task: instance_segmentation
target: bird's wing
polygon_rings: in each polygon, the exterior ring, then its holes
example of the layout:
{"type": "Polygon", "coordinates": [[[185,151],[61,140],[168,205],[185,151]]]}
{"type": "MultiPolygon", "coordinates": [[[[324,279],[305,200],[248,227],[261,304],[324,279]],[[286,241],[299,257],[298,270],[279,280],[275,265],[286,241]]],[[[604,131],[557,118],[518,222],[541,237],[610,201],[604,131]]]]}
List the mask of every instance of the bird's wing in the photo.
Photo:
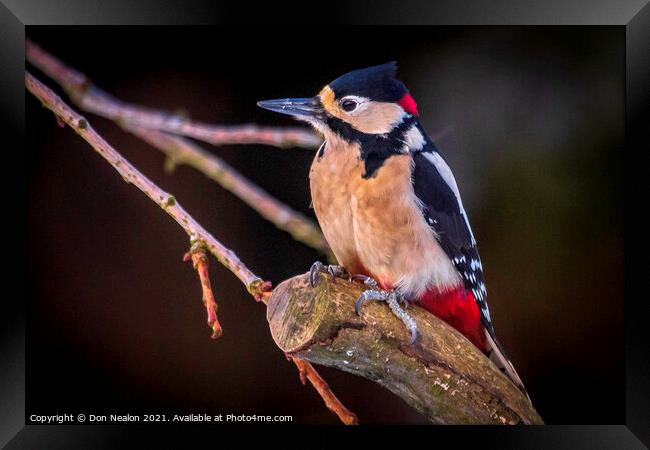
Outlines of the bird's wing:
{"type": "Polygon", "coordinates": [[[482,266],[475,241],[466,212],[464,210],[457,186],[451,170],[431,143],[420,152],[414,153],[413,185],[415,193],[422,204],[422,211],[427,222],[433,230],[442,248],[451,260],[463,279],[466,289],[471,290],[480,311],[482,323],[485,329],[489,359],[501,370],[506,373],[521,390],[528,395],[521,379],[496,338],[487,303],[487,294],[482,266]]]}
{"type": "Polygon", "coordinates": [[[427,222],[433,230],[443,250],[451,260],[463,279],[465,287],[472,292],[481,313],[481,320],[487,331],[494,336],[494,332],[487,303],[487,294],[482,266],[474,237],[466,214],[464,210],[457,186],[451,170],[442,157],[433,147],[426,146],[421,152],[414,153],[413,185],[416,196],[421,201],[422,211],[427,222]]]}

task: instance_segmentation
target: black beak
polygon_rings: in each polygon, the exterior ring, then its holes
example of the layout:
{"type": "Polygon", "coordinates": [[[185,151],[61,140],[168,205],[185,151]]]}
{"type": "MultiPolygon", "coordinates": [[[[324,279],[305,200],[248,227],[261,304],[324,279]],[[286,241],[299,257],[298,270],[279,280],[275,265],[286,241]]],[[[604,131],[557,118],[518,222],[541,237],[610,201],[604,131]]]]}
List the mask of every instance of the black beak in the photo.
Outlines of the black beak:
{"type": "Polygon", "coordinates": [[[279,113],[294,116],[297,118],[310,118],[318,116],[322,111],[322,107],[319,96],[308,98],[291,98],[259,101],[257,105],[262,108],[279,113]]]}

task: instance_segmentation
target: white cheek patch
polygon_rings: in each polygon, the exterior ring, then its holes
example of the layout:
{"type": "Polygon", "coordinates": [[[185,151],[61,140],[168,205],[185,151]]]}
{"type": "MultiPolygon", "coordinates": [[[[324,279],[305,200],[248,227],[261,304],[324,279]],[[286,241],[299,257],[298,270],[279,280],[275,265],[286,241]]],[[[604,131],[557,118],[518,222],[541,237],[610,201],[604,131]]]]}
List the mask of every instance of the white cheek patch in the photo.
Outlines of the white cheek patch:
{"type": "Polygon", "coordinates": [[[407,115],[401,107],[393,103],[373,101],[364,98],[360,98],[363,103],[360,103],[354,111],[346,112],[341,119],[349,123],[353,128],[364,133],[371,134],[378,134],[382,135],[390,133],[395,127],[402,123],[407,115]]]}

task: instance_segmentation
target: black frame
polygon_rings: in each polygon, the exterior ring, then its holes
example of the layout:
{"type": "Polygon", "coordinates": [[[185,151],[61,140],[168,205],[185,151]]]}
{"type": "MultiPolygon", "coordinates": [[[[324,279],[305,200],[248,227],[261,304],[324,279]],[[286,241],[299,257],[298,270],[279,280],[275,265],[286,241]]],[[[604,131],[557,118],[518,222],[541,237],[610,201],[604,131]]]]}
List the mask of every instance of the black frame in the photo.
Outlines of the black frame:
{"type": "MultiPolygon", "coordinates": [[[[626,26],[626,189],[638,193],[646,170],[644,165],[635,163],[635,150],[649,149],[647,126],[640,118],[648,105],[647,82],[650,78],[650,8],[647,0],[594,2],[581,0],[568,0],[553,2],[493,0],[489,2],[454,2],[449,0],[435,3],[424,1],[375,3],[368,9],[359,4],[336,7],[328,1],[326,10],[307,15],[301,22],[311,22],[329,17],[342,22],[356,21],[381,23],[477,25],[495,24],[506,25],[613,25],[626,26]]],[[[10,133],[17,145],[4,147],[3,157],[8,167],[2,178],[6,201],[16,201],[15,209],[20,212],[24,204],[23,162],[20,150],[24,143],[24,41],[26,24],[189,24],[237,22],[273,17],[275,10],[286,9],[272,6],[273,11],[265,11],[262,5],[252,17],[250,9],[241,15],[233,7],[204,0],[161,0],[155,5],[142,1],[61,0],[55,2],[44,0],[3,0],[0,4],[0,60],[2,64],[0,90],[2,101],[1,117],[3,126],[11,124],[10,133]]],[[[401,431],[402,436],[416,434],[431,434],[432,445],[439,445],[441,437],[460,445],[471,442],[518,448],[646,448],[650,443],[650,353],[643,311],[646,298],[642,275],[648,266],[643,246],[647,246],[645,221],[631,216],[635,211],[633,195],[627,194],[632,204],[626,208],[626,272],[625,276],[626,346],[626,423],[607,426],[555,426],[514,428],[486,427],[423,427],[401,431]],[[633,263],[638,255],[640,263],[633,263]]],[[[96,448],[124,446],[134,438],[134,432],[145,431],[158,437],[183,436],[179,442],[187,444],[187,436],[195,433],[196,429],[150,426],[146,431],[137,426],[50,426],[24,425],[25,359],[25,315],[18,280],[24,281],[25,262],[19,248],[27,237],[21,223],[4,221],[10,227],[5,244],[6,261],[9,267],[5,286],[16,286],[15,294],[5,296],[2,313],[4,323],[0,355],[0,446],[9,443],[9,448],[96,448]]],[[[301,431],[273,427],[274,432],[293,436],[301,431]]],[[[338,428],[348,443],[360,435],[338,428]]],[[[213,443],[230,426],[211,430],[213,443]]],[[[384,434],[384,429],[366,427],[364,434],[384,434]]],[[[242,441],[246,439],[241,430],[233,429],[242,441]]],[[[318,434],[321,440],[323,435],[310,427],[304,427],[318,434]]],[[[326,435],[338,436],[331,428],[326,435]]]]}

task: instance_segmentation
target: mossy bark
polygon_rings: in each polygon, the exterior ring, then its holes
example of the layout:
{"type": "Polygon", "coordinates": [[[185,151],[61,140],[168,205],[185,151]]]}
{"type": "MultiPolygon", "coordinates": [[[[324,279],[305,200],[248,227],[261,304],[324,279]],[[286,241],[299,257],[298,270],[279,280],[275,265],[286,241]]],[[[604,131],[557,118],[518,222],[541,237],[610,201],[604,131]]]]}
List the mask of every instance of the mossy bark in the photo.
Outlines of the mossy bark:
{"type": "Polygon", "coordinates": [[[267,315],[272,335],[277,345],[288,354],[314,363],[337,368],[375,381],[400,397],[436,424],[543,424],[542,420],[524,394],[475,347],[453,328],[417,306],[410,307],[409,312],[418,323],[418,338],[414,344],[409,344],[409,335],[403,324],[383,303],[370,302],[363,305],[360,317],[354,312],[354,302],[364,289],[363,285],[338,279],[334,282],[322,274],[316,287],[310,288],[307,273],[290,279],[277,286],[268,302],[267,315]]]}

